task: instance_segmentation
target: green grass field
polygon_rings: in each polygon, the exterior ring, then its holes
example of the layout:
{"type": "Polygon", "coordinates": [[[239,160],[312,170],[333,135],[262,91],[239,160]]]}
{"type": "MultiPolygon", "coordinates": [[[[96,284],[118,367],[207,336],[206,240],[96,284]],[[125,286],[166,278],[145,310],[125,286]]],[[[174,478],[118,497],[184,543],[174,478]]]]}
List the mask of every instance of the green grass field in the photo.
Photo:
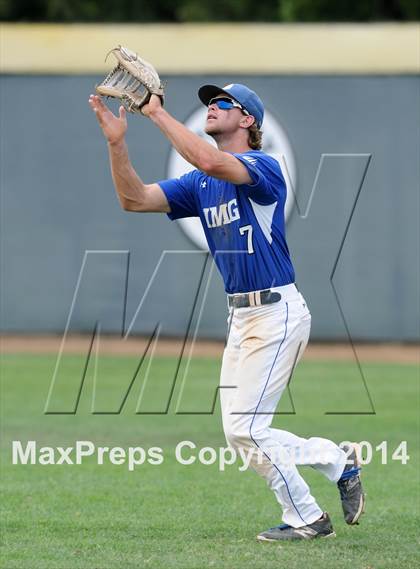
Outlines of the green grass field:
{"type": "MultiPolygon", "coordinates": [[[[252,472],[239,472],[237,463],[220,472],[217,465],[180,465],[173,456],[177,442],[190,439],[198,446],[225,446],[218,405],[214,414],[175,414],[179,385],[175,387],[174,397],[167,414],[135,414],[141,382],[135,383],[121,415],[91,414],[92,372],[88,374],[76,415],[45,415],[43,411],[55,363],[54,356],[4,355],[2,363],[2,404],[1,505],[2,539],[1,568],[43,569],[188,568],[244,569],[295,568],[374,569],[419,566],[419,438],[419,370],[411,365],[363,364],[363,368],[376,409],[376,415],[325,415],[328,410],[369,410],[369,406],[360,381],[354,381],[355,364],[341,362],[302,362],[292,381],[292,395],[297,414],[277,415],[274,424],[303,436],[317,435],[340,440],[370,441],[374,447],[384,440],[388,442],[388,464],[381,464],[381,453],[374,451],[371,463],[364,468],[363,479],[368,496],[367,511],[360,526],[350,527],[343,522],[337,488],[312,469],[301,470],[321,506],[331,514],[337,535],[337,539],[285,544],[257,544],[255,533],[281,522],[279,508],[264,481],[252,472]],[[101,446],[159,446],[165,451],[162,465],[143,464],[130,473],[126,464],[118,466],[89,459],[81,465],[12,465],[12,440],[36,440],[39,446],[73,446],[76,440],[89,440],[101,446]],[[408,442],[409,463],[391,459],[392,452],[403,439],[408,442]]],[[[190,377],[184,389],[183,410],[208,410],[217,384],[220,362],[213,359],[197,359],[192,363],[190,377]]],[[[114,404],[137,362],[131,357],[102,357],[96,396],[98,410],[114,404]]],[[[167,394],[175,360],[161,357],[153,365],[142,399],[148,409],[160,409],[167,394]]],[[[67,356],[60,386],[53,403],[58,406],[72,393],[80,366],[80,358],[67,356]]],[[[292,403],[285,394],[279,411],[290,411],[292,403]]]]}

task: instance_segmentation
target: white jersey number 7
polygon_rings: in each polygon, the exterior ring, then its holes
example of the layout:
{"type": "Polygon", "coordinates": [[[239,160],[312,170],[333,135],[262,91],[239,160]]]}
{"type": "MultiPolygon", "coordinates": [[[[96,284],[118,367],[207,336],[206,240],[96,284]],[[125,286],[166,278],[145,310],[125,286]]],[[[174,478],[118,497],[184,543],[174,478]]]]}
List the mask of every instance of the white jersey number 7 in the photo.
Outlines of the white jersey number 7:
{"type": "Polygon", "coordinates": [[[247,234],[247,243],[248,253],[253,255],[254,251],[252,238],[253,234],[253,229],[252,225],[247,225],[239,228],[239,231],[241,235],[245,235],[246,232],[247,234]]]}

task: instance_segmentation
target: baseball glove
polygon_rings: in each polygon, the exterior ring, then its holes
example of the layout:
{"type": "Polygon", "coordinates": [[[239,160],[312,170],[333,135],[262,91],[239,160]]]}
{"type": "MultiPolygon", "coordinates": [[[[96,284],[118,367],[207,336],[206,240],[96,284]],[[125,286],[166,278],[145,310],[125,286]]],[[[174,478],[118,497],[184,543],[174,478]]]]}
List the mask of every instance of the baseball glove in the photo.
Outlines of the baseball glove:
{"type": "Polygon", "coordinates": [[[141,113],[142,107],[148,103],[152,94],[159,95],[163,105],[164,95],[164,89],[158,74],[154,67],[131,50],[122,46],[118,46],[110,51],[107,56],[111,53],[117,58],[117,64],[107,76],[100,85],[96,86],[96,92],[101,95],[120,99],[127,111],[134,113],[141,113]]]}

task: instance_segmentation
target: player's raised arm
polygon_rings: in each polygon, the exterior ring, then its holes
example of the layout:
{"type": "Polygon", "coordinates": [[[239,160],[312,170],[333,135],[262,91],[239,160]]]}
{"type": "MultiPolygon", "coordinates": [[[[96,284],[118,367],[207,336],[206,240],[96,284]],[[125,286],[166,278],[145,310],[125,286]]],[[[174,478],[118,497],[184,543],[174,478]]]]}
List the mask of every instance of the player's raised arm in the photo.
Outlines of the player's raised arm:
{"type": "MultiPolygon", "coordinates": [[[[163,108],[159,97],[153,94],[148,105],[142,107],[142,113],[150,118],[168,139],[176,150],[182,155],[185,160],[206,174],[236,184],[251,184],[252,180],[247,169],[231,152],[244,152],[250,149],[247,143],[247,129],[254,121],[254,117],[242,115],[239,120],[244,131],[244,137],[237,137],[234,148],[230,146],[229,152],[218,149],[187,128],[173,117],[163,108]]],[[[215,115],[214,121],[218,112],[216,108],[208,110],[215,115]]]]}
{"type": "Polygon", "coordinates": [[[122,208],[128,211],[141,212],[170,212],[170,207],[164,193],[158,184],[145,184],[137,174],[132,165],[129,156],[125,138],[127,127],[126,113],[124,107],[119,107],[119,116],[114,115],[98,96],[90,95],[89,103],[97,118],[99,124],[107,141],[111,166],[111,170],[115,188],[122,208]]]}

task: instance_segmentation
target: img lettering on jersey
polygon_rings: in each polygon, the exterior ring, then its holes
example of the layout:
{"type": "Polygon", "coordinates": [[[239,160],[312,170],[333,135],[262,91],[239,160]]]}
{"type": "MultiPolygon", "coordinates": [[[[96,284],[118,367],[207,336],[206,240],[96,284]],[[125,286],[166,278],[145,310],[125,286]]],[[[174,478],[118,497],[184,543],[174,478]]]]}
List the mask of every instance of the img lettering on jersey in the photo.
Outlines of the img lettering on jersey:
{"type": "Polygon", "coordinates": [[[203,208],[203,211],[206,222],[208,228],[213,228],[228,224],[236,220],[240,219],[239,211],[237,205],[237,199],[233,199],[228,202],[207,208],[203,208]]]}

